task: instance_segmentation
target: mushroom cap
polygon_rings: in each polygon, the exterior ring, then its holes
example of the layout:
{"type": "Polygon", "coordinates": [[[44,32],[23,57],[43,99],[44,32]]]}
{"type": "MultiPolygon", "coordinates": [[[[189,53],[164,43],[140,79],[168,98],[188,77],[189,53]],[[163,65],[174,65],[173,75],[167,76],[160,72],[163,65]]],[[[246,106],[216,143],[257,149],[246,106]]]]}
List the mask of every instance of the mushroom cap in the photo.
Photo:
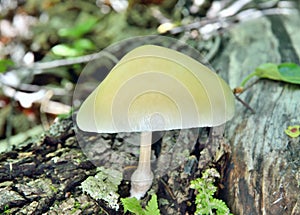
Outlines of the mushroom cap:
{"type": "Polygon", "coordinates": [[[234,97],[231,90],[224,80],[205,66],[188,56],[174,50],[158,46],[150,45],[145,45],[134,49],[125,55],[93,92],[88,96],[79,109],[77,116],[77,123],[80,129],[85,131],[103,133],[136,132],[181,129],[197,127],[210,127],[220,125],[233,117],[234,113],[234,97]]]}

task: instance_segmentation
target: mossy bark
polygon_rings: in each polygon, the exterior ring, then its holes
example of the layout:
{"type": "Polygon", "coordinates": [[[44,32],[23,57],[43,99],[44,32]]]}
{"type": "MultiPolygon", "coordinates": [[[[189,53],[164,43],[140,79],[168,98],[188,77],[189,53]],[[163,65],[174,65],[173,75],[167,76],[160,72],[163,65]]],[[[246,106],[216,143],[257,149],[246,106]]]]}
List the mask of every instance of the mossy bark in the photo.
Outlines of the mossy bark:
{"type": "MultiPolygon", "coordinates": [[[[299,109],[300,93],[298,85],[263,79],[259,81],[239,97],[255,110],[255,115],[248,110],[240,103],[236,102],[236,115],[231,121],[227,123],[226,136],[231,145],[232,155],[226,175],[226,187],[223,191],[225,198],[234,214],[300,214],[300,183],[299,179],[300,171],[300,145],[299,138],[292,138],[286,135],[284,131],[288,126],[300,124],[299,109]]],[[[215,69],[227,71],[220,73],[229,83],[232,88],[239,86],[242,80],[258,66],[263,63],[269,62],[273,63],[292,62],[299,64],[300,49],[299,28],[300,18],[299,14],[277,15],[263,17],[236,25],[230,31],[230,35],[221,52],[214,61],[215,69]]]]}

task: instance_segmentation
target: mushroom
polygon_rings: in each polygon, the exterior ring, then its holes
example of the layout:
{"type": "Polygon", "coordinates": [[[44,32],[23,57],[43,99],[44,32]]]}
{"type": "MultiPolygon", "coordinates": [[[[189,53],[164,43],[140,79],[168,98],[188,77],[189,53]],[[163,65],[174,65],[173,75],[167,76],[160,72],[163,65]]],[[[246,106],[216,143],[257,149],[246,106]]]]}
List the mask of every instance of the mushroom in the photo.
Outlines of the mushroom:
{"type": "Polygon", "coordinates": [[[130,132],[141,132],[140,155],[137,168],[131,177],[131,196],[138,199],[142,198],[151,186],[153,179],[153,174],[151,170],[151,147],[152,131],[156,131],[202,127],[211,127],[223,124],[228,120],[232,118],[234,113],[234,97],[232,92],[228,85],[218,75],[202,64],[188,56],[174,50],[159,46],[151,45],[145,45],[134,49],[125,55],[93,92],[92,92],[82,104],[77,115],[77,121],[78,127],[82,130],[90,132],[107,133],[130,132]]]}

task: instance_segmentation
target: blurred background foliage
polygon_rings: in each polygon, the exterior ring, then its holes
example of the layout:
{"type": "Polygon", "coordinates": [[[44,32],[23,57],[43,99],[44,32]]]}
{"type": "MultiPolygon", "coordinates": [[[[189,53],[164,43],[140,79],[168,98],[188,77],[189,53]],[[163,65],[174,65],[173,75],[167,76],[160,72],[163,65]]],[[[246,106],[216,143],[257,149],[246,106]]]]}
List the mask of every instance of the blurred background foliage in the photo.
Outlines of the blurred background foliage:
{"type": "Polygon", "coordinates": [[[257,17],[257,11],[262,15],[266,13],[284,13],[287,9],[291,11],[299,6],[296,0],[284,1],[272,0],[124,0],[19,0],[0,0],[0,7],[0,143],[0,147],[9,142],[14,145],[19,143],[47,128],[57,116],[69,113],[71,109],[72,93],[79,75],[91,55],[120,40],[134,36],[161,34],[177,38],[188,43],[196,48],[210,61],[220,46],[220,34],[224,34],[224,29],[231,27],[234,23],[257,17]]]}

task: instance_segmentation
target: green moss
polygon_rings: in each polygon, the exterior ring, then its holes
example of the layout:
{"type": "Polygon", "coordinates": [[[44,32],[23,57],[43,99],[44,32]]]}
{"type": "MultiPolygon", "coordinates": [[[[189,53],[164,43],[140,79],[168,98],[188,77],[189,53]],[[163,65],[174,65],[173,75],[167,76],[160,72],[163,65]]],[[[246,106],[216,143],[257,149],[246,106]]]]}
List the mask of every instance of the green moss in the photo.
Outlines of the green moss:
{"type": "Polygon", "coordinates": [[[223,215],[229,215],[230,211],[226,204],[221,200],[214,198],[213,194],[217,191],[217,187],[214,185],[215,179],[220,177],[219,173],[214,169],[213,168],[205,170],[201,178],[198,178],[192,181],[190,187],[193,189],[197,190],[196,201],[195,199],[196,206],[196,210],[195,214],[198,215],[208,215],[212,214],[223,215]]]}
{"type": "Polygon", "coordinates": [[[55,193],[59,192],[58,191],[58,190],[55,186],[51,185],[50,184],[50,189],[55,193]]]}
{"type": "Polygon", "coordinates": [[[77,210],[81,209],[81,203],[77,201],[74,202],[74,207],[71,211],[72,214],[76,212],[77,210]]]}
{"type": "Polygon", "coordinates": [[[8,205],[5,205],[4,208],[3,214],[6,215],[7,214],[11,214],[11,212],[8,205]]]}

